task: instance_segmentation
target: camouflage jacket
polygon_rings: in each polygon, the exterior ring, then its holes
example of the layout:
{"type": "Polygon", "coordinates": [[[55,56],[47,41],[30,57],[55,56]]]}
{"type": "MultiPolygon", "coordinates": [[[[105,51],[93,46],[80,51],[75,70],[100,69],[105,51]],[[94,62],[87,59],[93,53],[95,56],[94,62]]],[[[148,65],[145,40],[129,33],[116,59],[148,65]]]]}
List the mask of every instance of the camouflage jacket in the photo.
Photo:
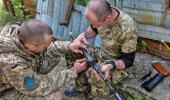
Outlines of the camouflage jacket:
{"type": "MultiPolygon", "coordinates": [[[[99,52],[102,54],[98,54],[104,59],[104,57],[109,57],[113,58],[118,57],[120,56],[121,52],[126,53],[130,53],[135,51],[136,50],[137,40],[137,26],[136,24],[131,17],[127,14],[115,8],[119,13],[119,15],[116,20],[112,24],[108,26],[104,26],[97,28],[98,32],[102,39],[102,43],[101,46],[102,52],[99,52]]],[[[105,58],[106,59],[108,58],[105,58]]]]}
{"type": "Polygon", "coordinates": [[[60,58],[66,53],[68,53],[69,49],[68,50],[69,41],[64,42],[58,41],[52,41],[49,47],[41,53],[38,55],[33,53],[29,51],[19,42],[17,34],[18,34],[20,27],[20,25],[15,23],[8,25],[4,27],[0,34],[0,74],[1,72],[0,81],[0,91],[13,87],[19,91],[24,94],[35,96],[43,96],[48,94],[58,89],[77,76],[75,69],[73,67],[69,69],[59,65],[57,64],[60,62],[60,58]]]}

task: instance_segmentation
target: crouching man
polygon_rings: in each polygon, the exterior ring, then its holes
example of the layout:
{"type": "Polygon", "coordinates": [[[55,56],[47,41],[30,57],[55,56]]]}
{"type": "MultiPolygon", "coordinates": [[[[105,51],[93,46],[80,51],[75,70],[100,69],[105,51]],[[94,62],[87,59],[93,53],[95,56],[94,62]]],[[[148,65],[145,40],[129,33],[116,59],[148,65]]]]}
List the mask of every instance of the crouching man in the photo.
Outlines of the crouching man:
{"type": "Polygon", "coordinates": [[[68,41],[63,42],[61,41],[53,40],[52,35],[52,31],[50,27],[39,20],[35,19],[32,19],[25,22],[21,25],[20,23],[13,23],[6,25],[3,29],[0,34],[0,74],[1,72],[0,79],[0,94],[1,94],[0,98],[9,100],[11,99],[15,100],[26,99],[44,99],[60,100],[61,95],[58,92],[59,88],[63,87],[66,84],[71,80],[77,77],[77,73],[83,71],[86,67],[86,62],[84,62],[84,59],[79,59],[75,61],[74,66],[68,69],[64,66],[58,65],[61,57],[68,53],[73,52],[78,53],[80,46],[76,44],[72,43],[68,41]]]}

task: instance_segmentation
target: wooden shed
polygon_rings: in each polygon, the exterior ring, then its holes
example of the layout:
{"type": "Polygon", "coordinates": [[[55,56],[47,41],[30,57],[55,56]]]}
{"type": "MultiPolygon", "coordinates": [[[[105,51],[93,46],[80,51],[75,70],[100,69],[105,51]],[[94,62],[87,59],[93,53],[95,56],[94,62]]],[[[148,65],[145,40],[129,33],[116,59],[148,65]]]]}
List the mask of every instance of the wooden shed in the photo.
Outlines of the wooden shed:
{"type": "MultiPolygon", "coordinates": [[[[165,42],[170,43],[170,0],[108,0],[112,6],[114,6],[129,14],[138,24],[138,36],[141,37],[142,41],[144,40],[150,47],[149,49],[152,53],[157,54],[161,52],[163,54],[159,55],[161,56],[168,59],[170,58],[170,53],[163,45],[162,47],[161,40],[167,41],[165,42]]],[[[88,22],[83,14],[84,12],[85,7],[81,5],[74,3],[73,10],[68,25],[61,25],[61,24],[64,20],[69,2],[70,0],[38,0],[36,18],[41,20],[51,26],[54,33],[54,37],[56,37],[65,40],[69,40],[69,36],[68,33],[71,32],[75,33],[77,35],[84,31],[87,27],[89,23],[88,22]]]]}

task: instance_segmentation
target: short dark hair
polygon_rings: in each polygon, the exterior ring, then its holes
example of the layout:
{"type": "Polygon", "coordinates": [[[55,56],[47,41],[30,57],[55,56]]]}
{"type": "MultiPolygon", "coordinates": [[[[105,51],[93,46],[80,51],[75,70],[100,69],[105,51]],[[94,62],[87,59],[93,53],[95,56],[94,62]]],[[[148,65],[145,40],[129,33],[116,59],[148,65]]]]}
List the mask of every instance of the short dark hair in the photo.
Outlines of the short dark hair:
{"type": "Polygon", "coordinates": [[[108,0],[90,0],[87,5],[86,8],[86,9],[89,8],[95,15],[98,19],[98,20],[102,20],[106,18],[111,12],[112,10],[111,5],[106,1],[108,0]]]}
{"type": "Polygon", "coordinates": [[[27,21],[22,24],[20,30],[18,34],[18,37],[21,42],[25,44],[26,43],[32,43],[41,44],[44,40],[44,36],[46,35],[50,35],[54,34],[52,32],[52,30],[48,25],[37,19],[31,19],[27,21]]]}

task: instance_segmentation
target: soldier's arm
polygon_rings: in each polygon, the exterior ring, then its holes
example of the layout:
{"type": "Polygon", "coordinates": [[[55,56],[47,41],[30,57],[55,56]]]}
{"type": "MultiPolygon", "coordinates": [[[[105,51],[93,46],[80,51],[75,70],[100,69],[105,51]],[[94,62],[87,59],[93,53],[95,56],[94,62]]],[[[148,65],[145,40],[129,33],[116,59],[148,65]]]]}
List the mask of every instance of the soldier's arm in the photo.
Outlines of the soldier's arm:
{"type": "Polygon", "coordinates": [[[133,30],[127,33],[125,34],[127,34],[123,43],[122,42],[121,51],[122,49],[120,60],[122,60],[124,62],[125,68],[127,68],[132,66],[134,61],[136,48],[137,44],[137,34],[135,30],[133,30]]]}
{"type": "Polygon", "coordinates": [[[32,67],[27,65],[25,60],[21,58],[12,54],[0,54],[0,61],[1,63],[5,63],[5,65],[1,67],[3,71],[3,74],[5,78],[4,83],[10,84],[11,85],[16,89],[22,93],[27,95],[38,96],[44,96],[52,92],[57,90],[61,87],[63,86],[71,80],[76,77],[76,71],[73,69],[75,68],[59,70],[57,69],[50,71],[50,73],[46,74],[38,74],[32,70],[32,67]]]}
{"type": "Polygon", "coordinates": [[[70,52],[69,46],[70,42],[71,41],[62,41],[54,40],[56,41],[52,41],[50,45],[47,49],[47,51],[55,55],[64,55],[68,53],[69,52],[70,52]]]}

